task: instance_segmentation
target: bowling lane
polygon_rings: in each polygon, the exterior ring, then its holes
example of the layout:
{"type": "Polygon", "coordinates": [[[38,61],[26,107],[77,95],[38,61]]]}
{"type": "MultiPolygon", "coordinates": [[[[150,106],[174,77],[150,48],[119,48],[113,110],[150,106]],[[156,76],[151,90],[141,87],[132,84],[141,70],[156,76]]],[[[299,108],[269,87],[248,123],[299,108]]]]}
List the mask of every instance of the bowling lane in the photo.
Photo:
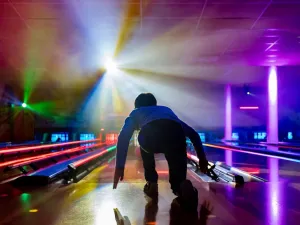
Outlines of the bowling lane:
{"type": "Polygon", "coordinates": [[[247,172],[253,175],[258,176],[265,179],[270,181],[276,179],[282,182],[296,183],[300,183],[300,164],[296,162],[279,159],[256,155],[251,154],[232,151],[206,147],[206,153],[209,160],[214,162],[217,161],[225,162],[227,164],[232,164],[232,166],[238,168],[247,172]]]}
{"type": "Polygon", "coordinates": [[[110,162],[95,170],[90,174],[78,183],[67,186],[63,186],[59,184],[52,185],[51,187],[28,191],[24,190],[12,191],[12,188],[6,186],[6,190],[2,185],[2,192],[6,191],[7,195],[0,198],[0,205],[7,205],[6,208],[0,211],[0,224],[84,224],[116,224],[113,212],[113,208],[118,208],[121,213],[128,216],[134,224],[144,224],[144,216],[146,212],[147,219],[151,219],[154,212],[159,208],[159,212],[156,216],[158,224],[168,224],[169,213],[170,205],[174,197],[169,188],[169,184],[166,180],[168,175],[166,163],[164,161],[158,160],[157,164],[159,173],[161,178],[159,186],[160,190],[159,206],[148,204],[142,190],[144,185],[143,172],[140,161],[129,158],[125,174],[125,181],[119,184],[117,191],[112,189],[112,181],[114,169],[114,161],[110,162]]]}
{"type": "MultiPolygon", "coordinates": [[[[159,200],[158,205],[154,204],[145,197],[142,191],[144,185],[143,172],[141,161],[132,156],[129,157],[125,174],[125,181],[119,184],[118,190],[112,190],[112,180],[114,169],[113,161],[98,168],[78,183],[64,186],[58,183],[46,188],[28,191],[24,190],[20,194],[13,190],[5,197],[0,197],[0,204],[6,206],[0,213],[0,224],[53,224],[57,225],[68,224],[95,224],[116,225],[112,208],[118,208],[122,214],[128,216],[132,224],[152,224],[156,221],[158,225],[170,224],[170,214],[171,202],[175,197],[169,189],[167,164],[163,157],[157,155],[157,169],[160,176],[159,187],[159,200]]],[[[282,188],[270,196],[277,189],[271,184],[260,183],[246,184],[242,189],[237,189],[227,184],[205,183],[198,179],[194,173],[189,170],[188,175],[199,191],[199,205],[206,200],[213,209],[213,213],[209,216],[208,224],[241,224],[242,220],[244,225],[251,224],[287,224],[279,223],[284,219],[291,224],[296,224],[294,219],[300,219],[300,213],[291,198],[279,198],[283,193],[297,194],[295,189],[291,191],[287,186],[277,186],[282,188]],[[292,207],[287,204],[287,200],[291,201],[292,207]]],[[[188,220],[189,215],[177,211],[173,216],[180,216],[188,220]]]]}

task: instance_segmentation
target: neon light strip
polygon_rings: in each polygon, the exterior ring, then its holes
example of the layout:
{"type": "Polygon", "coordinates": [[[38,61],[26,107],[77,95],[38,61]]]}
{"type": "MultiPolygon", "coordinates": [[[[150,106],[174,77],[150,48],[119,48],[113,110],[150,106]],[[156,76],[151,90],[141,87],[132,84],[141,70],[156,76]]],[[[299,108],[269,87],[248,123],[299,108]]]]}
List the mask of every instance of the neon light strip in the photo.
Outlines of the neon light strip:
{"type": "Polygon", "coordinates": [[[92,160],[105,154],[111,151],[116,149],[116,146],[113,146],[97,154],[93,155],[81,160],[77,161],[74,163],[72,163],[73,166],[78,167],[86,163],[87,162],[92,160]]]}
{"type": "Polygon", "coordinates": [[[98,142],[102,140],[100,139],[93,139],[95,140],[80,141],[76,141],[64,143],[56,144],[49,144],[40,146],[24,147],[12,149],[6,150],[8,149],[0,149],[0,154],[15,153],[23,151],[41,150],[44,149],[58,147],[66,146],[76,144],[80,144],[94,142],[98,142]]]}
{"type": "Polygon", "coordinates": [[[257,106],[242,106],[238,108],[242,109],[240,110],[256,110],[260,108],[257,106]]]}
{"type": "Polygon", "coordinates": [[[251,152],[244,150],[231,148],[219,146],[208,144],[202,144],[205,146],[209,147],[216,148],[224,150],[234,151],[244,153],[251,154],[255,155],[268,157],[271,158],[275,158],[289,161],[296,162],[300,162],[300,160],[296,159],[289,158],[281,156],[277,156],[271,155],[264,153],[251,152]]]}
{"type": "Polygon", "coordinates": [[[103,145],[102,142],[101,144],[97,144],[90,146],[85,146],[73,148],[63,151],[53,153],[45,154],[40,156],[24,158],[24,159],[15,160],[3,163],[0,164],[0,167],[7,166],[16,167],[30,164],[31,163],[45,159],[51,158],[57,156],[63,155],[76,152],[81,151],[87,148],[97,147],[103,145]]]}
{"type": "MultiPolygon", "coordinates": [[[[277,145],[279,149],[280,148],[289,149],[300,150],[300,147],[288,146],[281,145],[277,145]]],[[[258,144],[256,145],[265,146],[269,146],[269,144],[258,144]]],[[[271,146],[273,145],[272,143],[271,146]]]]}

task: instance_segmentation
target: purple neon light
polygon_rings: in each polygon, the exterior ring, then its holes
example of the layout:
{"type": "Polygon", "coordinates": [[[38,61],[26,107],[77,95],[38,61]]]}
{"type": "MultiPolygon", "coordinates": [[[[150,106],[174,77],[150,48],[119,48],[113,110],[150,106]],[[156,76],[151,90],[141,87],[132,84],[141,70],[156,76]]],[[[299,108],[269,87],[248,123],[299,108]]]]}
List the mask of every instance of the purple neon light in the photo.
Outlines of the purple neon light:
{"type": "Polygon", "coordinates": [[[257,106],[240,106],[242,107],[238,107],[242,110],[255,110],[260,108],[257,106]]]}
{"type": "MultiPolygon", "coordinates": [[[[231,92],[231,87],[230,85],[226,85],[225,92],[225,140],[231,140],[232,138],[232,111],[231,92]]],[[[231,166],[232,164],[232,152],[228,151],[226,151],[225,154],[225,158],[226,164],[231,166]]]]}
{"type": "MultiPolygon", "coordinates": [[[[273,224],[277,225],[282,224],[281,217],[278,215],[282,214],[280,212],[282,206],[280,207],[279,208],[280,197],[281,191],[280,193],[279,176],[279,164],[278,159],[273,158],[269,158],[268,161],[269,176],[269,180],[270,184],[268,194],[269,192],[269,204],[267,204],[269,209],[268,218],[269,216],[269,222],[270,220],[272,225],[273,224]]],[[[278,147],[274,147],[277,148],[278,151],[278,147]]],[[[272,149],[275,150],[277,149],[272,149]]]]}
{"type": "Polygon", "coordinates": [[[278,143],[278,108],[277,95],[278,95],[277,91],[278,87],[277,80],[277,72],[276,67],[272,66],[269,71],[268,84],[268,114],[267,137],[267,141],[273,143],[278,143]]]}

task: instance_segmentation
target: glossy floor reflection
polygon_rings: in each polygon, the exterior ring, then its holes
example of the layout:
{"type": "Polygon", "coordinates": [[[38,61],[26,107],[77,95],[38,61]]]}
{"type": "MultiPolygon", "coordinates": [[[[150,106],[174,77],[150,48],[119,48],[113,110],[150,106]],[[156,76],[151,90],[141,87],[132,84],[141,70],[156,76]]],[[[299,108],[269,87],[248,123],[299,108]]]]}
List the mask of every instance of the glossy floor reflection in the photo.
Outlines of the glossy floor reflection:
{"type": "MultiPolygon", "coordinates": [[[[34,225],[41,224],[50,225],[81,224],[90,225],[99,224],[116,225],[113,209],[118,208],[122,214],[128,216],[132,224],[141,225],[145,224],[176,225],[176,216],[181,215],[186,218],[186,225],[193,215],[187,215],[177,210],[170,211],[172,202],[175,197],[169,189],[167,165],[163,159],[157,161],[157,168],[160,175],[159,190],[159,200],[157,205],[150,203],[142,191],[144,183],[140,161],[129,158],[125,176],[125,182],[120,183],[117,190],[113,190],[111,181],[114,169],[114,162],[104,165],[93,172],[78,183],[65,186],[58,184],[38,190],[19,190],[6,186],[0,187],[0,224],[16,224],[21,225],[29,224],[34,225]],[[173,219],[170,223],[170,213],[173,219]]],[[[238,189],[225,184],[205,183],[200,180],[191,171],[188,176],[199,190],[199,204],[207,201],[214,210],[208,219],[208,224],[220,225],[229,224],[272,224],[276,225],[287,224],[294,225],[300,221],[299,186],[294,183],[276,181],[268,183],[248,183],[242,188],[238,189]]]]}

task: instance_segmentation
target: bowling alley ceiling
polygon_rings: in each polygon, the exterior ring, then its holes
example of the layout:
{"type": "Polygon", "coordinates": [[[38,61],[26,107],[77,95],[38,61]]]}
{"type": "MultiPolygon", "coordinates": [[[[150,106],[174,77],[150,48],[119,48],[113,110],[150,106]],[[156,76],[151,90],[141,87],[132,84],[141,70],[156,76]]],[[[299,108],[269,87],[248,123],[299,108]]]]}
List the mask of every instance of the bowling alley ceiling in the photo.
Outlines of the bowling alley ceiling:
{"type": "Polygon", "coordinates": [[[0,0],[0,70],[1,80],[5,82],[23,84],[26,79],[34,82],[39,85],[50,85],[54,84],[66,87],[74,81],[76,84],[93,80],[103,66],[104,58],[108,56],[114,57],[126,72],[131,73],[147,72],[149,74],[182,77],[225,83],[230,82],[236,83],[255,82],[265,75],[265,66],[296,66],[300,64],[300,1],[296,0],[115,0],[0,0]]]}

